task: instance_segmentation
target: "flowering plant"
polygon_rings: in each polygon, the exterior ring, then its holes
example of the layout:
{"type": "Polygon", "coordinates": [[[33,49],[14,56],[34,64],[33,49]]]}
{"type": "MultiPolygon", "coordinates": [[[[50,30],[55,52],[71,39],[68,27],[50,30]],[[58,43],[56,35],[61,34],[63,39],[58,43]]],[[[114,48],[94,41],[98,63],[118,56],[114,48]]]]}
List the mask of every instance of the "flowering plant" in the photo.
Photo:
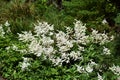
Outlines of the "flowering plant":
{"type": "MultiPolygon", "coordinates": [[[[35,27],[33,32],[29,31],[25,31],[21,33],[18,33],[18,41],[23,45],[24,43],[24,48],[22,45],[22,47],[15,44],[12,45],[7,47],[7,50],[11,50],[16,52],[23,56],[22,58],[23,60],[18,62],[20,63],[17,65],[22,68],[20,69],[24,72],[25,71],[32,71],[33,67],[36,67],[33,65],[36,65],[35,62],[39,62],[40,63],[45,62],[49,62],[49,63],[52,67],[58,67],[58,68],[62,67],[66,67],[68,69],[65,71],[74,70],[73,73],[82,76],[77,77],[74,77],[74,79],[78,79],[82,78],[86,75],[88,78],[86,79],[91,79],[91,73],[96,79],[101,80],[107,79],[107,77],[105,77],[105,71],[112,72],[119,75],[120,71],[118,70],[119,68],[119,66],[115,67],[117,66],[113,65],[113,68],[110,62],[113,60],[109,59],[113,57],[112,51],[109,49],[109,45],[108,44],[112,42],[114,40],[114,36],[108,36],[107,34],[103,33],[99,33],[97,30],[93,29],[92,30],[88,35],[87,31],[87,27],[80,21],[76,20],[76,21],[74,24],[74,28],[68,27],[67,26],[65,31],[56,30],[54,29],[54,25],[51,25],[46,22],[39,22],[38,20],[38,24],[35,24],[35,27]]],[[[1,27],[1,35],[4,36],[3,32],[2,34],[3,29],[1,27]]],[[[56,72],[55,75],[57,75],[60,73],[56,72]]],[[[51,69],[54,71],[57,71],[53,69],[51,69]]]]}

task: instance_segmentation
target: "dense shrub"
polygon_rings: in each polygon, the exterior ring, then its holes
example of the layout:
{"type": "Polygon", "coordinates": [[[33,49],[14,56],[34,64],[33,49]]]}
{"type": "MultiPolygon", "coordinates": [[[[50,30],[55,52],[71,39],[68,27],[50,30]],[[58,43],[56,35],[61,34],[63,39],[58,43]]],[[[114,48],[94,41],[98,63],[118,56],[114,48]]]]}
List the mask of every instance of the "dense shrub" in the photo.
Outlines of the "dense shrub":
{"type": "Polygon", "coordinates": [[[10,31],[8,35],[6,31],[9,26],[10,26],[8,22],[1,26],[0,31],[1,29],[1,42],[3,38],[4,39],[6,40],[0,43],[4,45],[4,44],[10,42],[6,46],[2,46],[0,49],[0,59],[1,69],[0,73],[6,78],[9,80],[21,80],[19,79],[26,80],[31,80],[35,79],[39,80],[44,79],[51,79],[49,80],[56,79],[69,79],[67,80],[74,79],[81,79],[85,80],[87,79],[94,80],[99,79],[97,80],[107,79],[111,80],[115,79],[120,75],[119,68],[120,68],[117,60],[116,61],[114,53],[112,50],[113,47],[111,47],[112,43],[112,40],[115,38],[112,36],[108,36],[107,33],[99,33],[97,30],[93,29],[90,33],[87,29],[85,25],[80,21],[76,21],[73,28],[69,27],[65,27],[64,31],[60,30],[56,30],[54,29],[54,25],[51,25],[46,22],[40,22],[38,21],[33,31],[23,31],[22,33],[18,33],[18,38],[17,36],[13,38],[12,37],[13,34],[9,34],[11,33],[10,31]],[[3,26],[7,27],[6,30],[2,28],[4,27],[3,26]]]}

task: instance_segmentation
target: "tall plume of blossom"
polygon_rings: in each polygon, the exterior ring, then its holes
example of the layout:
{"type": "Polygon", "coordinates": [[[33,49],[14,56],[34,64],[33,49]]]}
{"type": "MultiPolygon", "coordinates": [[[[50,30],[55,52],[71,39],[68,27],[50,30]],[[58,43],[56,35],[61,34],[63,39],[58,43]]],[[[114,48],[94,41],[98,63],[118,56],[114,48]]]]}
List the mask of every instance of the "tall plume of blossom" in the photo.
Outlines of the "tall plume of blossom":
{"type": "Polygon", "coordinates": [[[3,27],[1,23],[0,25],[0,36],[3,37],[4,37],[5,33],[3,29],[3,27]]]}
{"type": "Polygon", "coordinates": [[[29,32],[25,31],[23,31],[25,32],[21,32],[23,33],[21,34],[18,33],[19,39],[20,40],[24,42],[34,41],[33,40],[35,39],[30,30],[29,32]]]}
{"type": "Polygon", "coordinates": [[[7,21],[3,24],[5,25],[0,24],[0,37],[3,37],[4,38],[6,33],[7,32],[9,32],[7,33],[11,32],[9,25],[10,27],[10,25],[8,21],[7,21]],[[3,28],[4,26],[7,27],[7,31],[6,32],[5,31],[3,28]]]}
{"type": "Polygon", "coordinates": [[[120,76],[120,66],[117,65],[116,67],[113,63],[113,66],[108,68],[115,74],[120,76]]]}
{"type": "Polygon", "coordinates": [[[115,38],[112,36],[110,37],[108,36],[104,33],[98,33],[98,31],[94,29],[92,29],[92,35],[91,33],[90,37],[93,43],[97,43],[101,45],[105,45],[104,44],[109,42],[115,38]]]}
{"type": "Polygon", "coordinates": [[[20,63],[20,66],[23,71],[29,68],[27,67],[30,66],[30,62],[29,64],[30,60],[31,59],[23,57],[23,61],[24,62],[20,63]]]}
{"type": "Polygon", "coordinates": [[[32,41],[31,41],[30,45],[28,47],[29,51],[27,52],[32,53],[34,53],[37,57],[41,56],[43,52],[43,48],[42,47],[39,43],[39,42],[36,41],[38,40],[34,40],[32,41]]]}
{"type": "Polygon", "coordinates": [[[46,22],[39,22],[39,20],[37,25],[35,24],[34,32],[36,33],[36,36],[47,35],[45,34],[50,34],[50,32],[54,30],[54,29],[53,25],[50,25],[46,22]]]}
{"type": "Polygon", "coordinates": [[[69,40],[69,35],[68,35],[61,31],[59,31],[56,35],[57,44],[56,44],[59,48],[60,53],[61,52],[64,52],[70,50],[71,47],[73,47],[73,41],[71,40],[69,40]]]}
{"type": "Polygon", "coordinates": [[[90,36],[86,35],[86,31],[87,29],[85,25],[80,21],[76,21],[76,23],[74,23],[75,27],[74,28],[75,33],[74,34],[77,44],[78,43],[86,45],[88,43],[89,43],[88,37],[90,36]]]}
{"type": "Polygon", "coordinates": [[[9,22],[7,20],[4,25],[8,27],[9,26],[10,26],[9,22]]]}
{"type": "Polygon", "coordinates": [[[98,78],[98,80],[104,80],[102,76],[98,73],[97,72],[98,78]]]}

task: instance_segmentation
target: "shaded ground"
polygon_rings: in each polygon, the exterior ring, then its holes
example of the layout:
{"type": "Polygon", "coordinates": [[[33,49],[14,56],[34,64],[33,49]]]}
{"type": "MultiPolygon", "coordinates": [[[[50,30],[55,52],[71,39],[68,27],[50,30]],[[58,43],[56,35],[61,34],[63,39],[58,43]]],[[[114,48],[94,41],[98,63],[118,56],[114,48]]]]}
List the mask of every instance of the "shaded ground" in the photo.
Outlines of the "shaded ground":
{"type": "Polygon", "coordinates": [[[3,76],[0,76],[0,80],[6,80],[1,77],[3,76]]]}

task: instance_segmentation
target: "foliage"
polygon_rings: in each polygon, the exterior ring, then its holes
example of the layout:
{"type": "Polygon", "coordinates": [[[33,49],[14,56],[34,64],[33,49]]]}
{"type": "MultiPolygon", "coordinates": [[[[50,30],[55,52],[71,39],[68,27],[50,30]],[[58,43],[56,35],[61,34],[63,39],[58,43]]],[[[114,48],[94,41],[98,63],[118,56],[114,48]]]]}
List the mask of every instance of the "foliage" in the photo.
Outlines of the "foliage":
{"type": "MultiPolygon", "coordinates": [[[[44,20],[53,24],[59,29],[63,26],[70,26],[74,20],[75,19],[79,19],[86,23],[89,26],[93,28],[93,27],[97,29],[98,31],[100,28],[100,31],[105,30],[100,27],[99,29],[97,26],[103,26],[102,21],[107,16],[112,19],[115,18],[114,15],[115,14],[117,13],[116,7],[111,3],[104,0],[100,0],[96,1],[94,0],[90,1],[86,0],[71,0],[71,2],[65,1],[63,1],[63,9],[60,11],[53,5],[48,6],[47,3],[47,1],[38,0],[34,2],[31,2],[25,3],[25,0],[21,1],[22,0],[10,0],[10,2],[9,3],[4,1],[3,0],[3,4],[6,4],[7,6],[2,5],[1,7],[1,11],[0,15],[2,16],[1,19],[1,23],[5,22],[5,21],[9,20],[10,23],[14,25],[13,28],[13,33],[21,32],[22,30],[26,30],[31,29],[32,22],[34,22],[36,20],[44,20]],[[24,26],[25,28],[22,27],[24,26]],[[18,27],[19,25],[19,29],[18,27]],[[25,22],[26,21],[28,22],[25,22]]],[[[109,31],[109,28],[105,26],[104,26],[107,31],[109,31]]]]}
{"type": "Polygon", "coordinates": [[[25,1],[23,0],[24,1],[18,0],[11,0],[9,3],[5,2],[2,3],[7,5],[2,6],[1,9],[2,10],[0,14],[1,17],[2,15],[1,19],[1,23],[5,22],[5,21],[9,20],[9,22],[10,22],[12,26],[11,27],[11,31],[16,34],[17,32],[21,32],[22,30],[26,30],[31,29],[32,22],[34,22],[35,18],[35,9],[33,8],[35,8],[33,3],[25,3],[25,1]]]}
{"type": "Polygon", "coordinates": [[[115,19],[116,24],[119,25],[120,25],[120,13],[118,13],[116,18],[115,19]]]}

